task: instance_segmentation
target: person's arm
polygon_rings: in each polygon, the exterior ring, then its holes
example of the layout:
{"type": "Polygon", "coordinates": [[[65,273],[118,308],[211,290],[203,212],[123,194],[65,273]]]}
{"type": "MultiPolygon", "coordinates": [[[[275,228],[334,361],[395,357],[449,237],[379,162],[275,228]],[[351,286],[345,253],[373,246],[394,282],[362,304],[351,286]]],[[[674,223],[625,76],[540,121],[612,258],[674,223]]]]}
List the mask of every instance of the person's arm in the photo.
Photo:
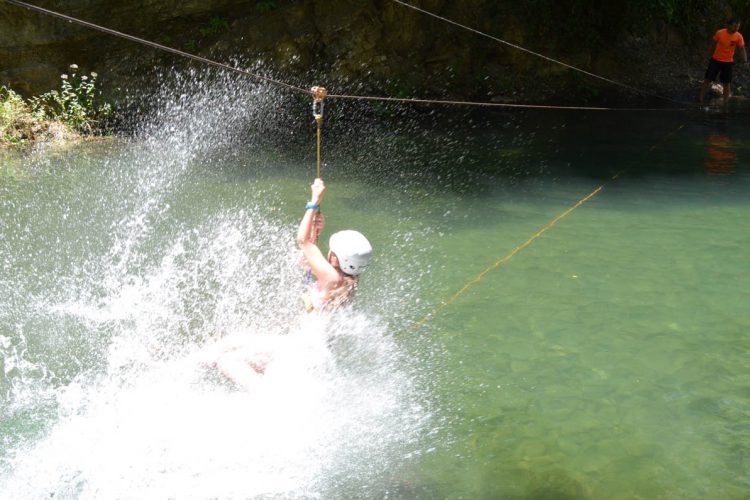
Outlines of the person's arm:
{"type": "MultiPolygon", "coordinates": [[[[310,235],[310,241],[317,245],[317,241],[325,226],[325,218],[322,212],[318,212],[313,215],[312,227],[310,235]]],[[[300,249],[298,264],[304,271],[311,272],[310,267],[302,251],[300,249]]]]}
{"type": "Polygon", "coordinates": [[[310,238],[313,243],[317,244],[318,239],[324,228],[325,224],[325,216],[321,211],[317,211],[314,215],[312,223],[312,226],[310,238]]]}
{"type": "MultiPolygon", "coordinates": [[[[328,288],[336,284],[340,280],[340,276],[336,270],[328,261],[312,239],[314,228],[314,221],[316,213],[316,208],[307,208],[300,224],[297,235],[297,242],[309,266],[312,273],[321,283],[324,288],[328,288]]],[[[325,192],[325,186],[322,179],[316,179],[311,187],[311,199],[310,204],[319,207],[325,192]]]]}
{"type": "Polygon", "coordinates": [[[322,179],[317,178],[311,186],[311,198],[299,227],[297,237],[298,244],[302,245],[304,243],[312,241],[315,233],[315,220],[319,210],[325,191],[325,186],[322,179]]]}

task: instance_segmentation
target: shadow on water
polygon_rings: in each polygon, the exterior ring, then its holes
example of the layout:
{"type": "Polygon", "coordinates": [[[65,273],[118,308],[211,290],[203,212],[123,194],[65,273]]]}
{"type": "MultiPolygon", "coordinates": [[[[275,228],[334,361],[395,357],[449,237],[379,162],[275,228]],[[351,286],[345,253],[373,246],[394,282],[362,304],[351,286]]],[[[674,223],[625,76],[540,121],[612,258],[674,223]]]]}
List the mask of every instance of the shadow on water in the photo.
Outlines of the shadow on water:
{"type": "Polygon", "coordinates": [[[716,173],[694,159],[717,152],[715,143],[711,149],[711,136],[724,135],[721,150],[736,157],[723,157],[722,173],[728,175],[739,174],[749,130],[737,114],[729,114],[706,124],[704,115],[684,112],[648,113],[626,112],[539,112],[535,111],[472,113],[459,109],[403,112],[396,120],[372,121],[362,109],[344,117],[341,124],[332,124],[324,137],[324,157],[327,175],[360,179],[369,186],[386,190],[411,188],[430,197],[443,192],[486,199],[508,188],[518,192],[529,190],[543,201],[543,187],[563,184],[572,179],[591,182],[592,188],[620,172],[632,180],[668,176],[681,180],[695,175],[716,173]]]}

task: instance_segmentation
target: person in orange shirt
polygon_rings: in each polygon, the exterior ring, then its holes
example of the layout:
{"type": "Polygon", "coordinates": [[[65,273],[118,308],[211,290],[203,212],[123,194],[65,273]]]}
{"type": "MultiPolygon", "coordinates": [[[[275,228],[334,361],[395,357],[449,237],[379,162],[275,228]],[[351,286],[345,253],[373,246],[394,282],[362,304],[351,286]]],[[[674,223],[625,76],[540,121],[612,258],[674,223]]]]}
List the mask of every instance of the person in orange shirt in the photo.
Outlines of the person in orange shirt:
{"type": "Polygon", "coordinates": [[[724,105],[728,102],[731,92],[732,71],[734,63],[734,57],[736,46],[741,48],[742,61],[744,65],[748,64],[747,55],[743,36],[739,33],[740,21],[733,19],[727,23],[727,27],[717,31],[713,38],[713,42],[709,48],[707,59],[710,59],[700,91],[699,102],[703,104],[704,96],[718,75],[723,86],[724,105]]]}

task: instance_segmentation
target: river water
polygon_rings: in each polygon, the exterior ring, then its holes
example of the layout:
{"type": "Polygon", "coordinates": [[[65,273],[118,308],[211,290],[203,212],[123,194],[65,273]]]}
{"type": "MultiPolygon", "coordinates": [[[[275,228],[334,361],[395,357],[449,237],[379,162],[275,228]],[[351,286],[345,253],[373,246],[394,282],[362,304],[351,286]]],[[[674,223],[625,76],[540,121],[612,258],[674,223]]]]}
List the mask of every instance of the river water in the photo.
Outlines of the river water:
{"type": "Polygon", "coordinates": [[[132,138],[1,153],[0,177],[0,498],[743,498],[750,494],[750,311],[747,292],[750,204],[750,130],[742,113],[647,113],[515,112],[473,116],[451,109],[432,114],[377,109],[375,113],[348,113],[329,103],[323,153],[328,233],[356,227],[368,235],[377,251],[352,309],[328,317],[304,314],[300,297],[305,279],[296,266],[295,232],[315,171],[311,117],[293,113],[287,96],[229,81],[185,81],[184,92],[162,92],[132,138]],[[229,333],[270,336],[283,341],[257,391],[241,392],[199,361],[202,347],[229,333]],[[603,184],[602,189],[548,228],[548,224],[603,184]]]}

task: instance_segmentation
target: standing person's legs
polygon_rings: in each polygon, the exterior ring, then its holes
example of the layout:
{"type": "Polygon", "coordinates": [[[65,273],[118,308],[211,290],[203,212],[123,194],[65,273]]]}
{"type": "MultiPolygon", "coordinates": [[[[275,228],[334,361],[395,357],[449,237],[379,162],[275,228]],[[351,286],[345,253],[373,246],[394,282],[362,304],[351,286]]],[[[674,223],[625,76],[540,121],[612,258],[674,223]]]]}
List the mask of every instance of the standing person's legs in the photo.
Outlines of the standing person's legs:
{"type": "Polygon", "coordinates": [[[726,83],[724,84],[723,85],[723,96],[724,104],[727,104],[731,96],[731,83],[726,83]]]}
{"type": "Polygon", "coordinates": [[[700,89],[699,98],[699,103],[703,103],[706,92],[709,90],[711,83],[712,82],[708,80],[704,80],[700,89]]]}
{"type": "Polygon", "coordinates": [[[709,89],[712,83],[720,73],[722,68],[720,62],[712,58],[709,62],[708,66],[706,70],[703,83],[700,90],[699,97],[699,101],[702,105],[706,93],[709,89]]]}
{"type": "Polygon", "coordinates": [[[723,93],[724,105],[727,104],[731,96],[731,85],[732,75],[733,63],[723,63],[722,66],[720,76],[720,80],[723,86],[723,93]]]}

